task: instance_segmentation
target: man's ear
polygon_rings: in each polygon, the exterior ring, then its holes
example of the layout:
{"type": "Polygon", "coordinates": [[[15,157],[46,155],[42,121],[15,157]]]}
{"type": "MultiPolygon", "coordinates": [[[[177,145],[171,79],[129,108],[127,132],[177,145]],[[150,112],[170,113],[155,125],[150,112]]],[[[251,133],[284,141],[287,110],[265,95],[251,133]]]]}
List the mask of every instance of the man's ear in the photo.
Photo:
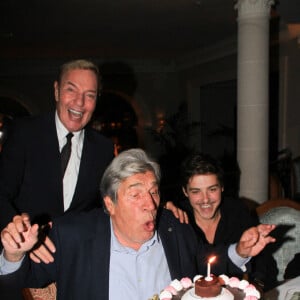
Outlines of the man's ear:
{"type": "Polygon", "coordinates": [[[186,191],[185,187],[182,186],[182,190],[185,196],[188,197],[188,195],[186,191]]]}
{"type": "Polygon", "coordinates": [[[56,80],[54,83],[54,89],[55,101],[58,102],[59,98],[59,88],[58,83],[56,80]]]}
{"type": "Polygon", "coordinates": [[[104,200],[104,203],[106,208],[110,215],[112,215],[114,211],[115,205],[111,198],[109,196],[105,196],[103,200],[104,200]]]}

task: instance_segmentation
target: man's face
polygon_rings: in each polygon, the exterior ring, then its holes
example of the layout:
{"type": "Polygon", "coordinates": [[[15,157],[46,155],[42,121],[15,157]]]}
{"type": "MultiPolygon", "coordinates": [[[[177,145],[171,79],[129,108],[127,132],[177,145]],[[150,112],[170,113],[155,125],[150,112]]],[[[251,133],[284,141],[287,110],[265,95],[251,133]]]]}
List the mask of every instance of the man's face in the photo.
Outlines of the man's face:
{"type": "Polygon", "coordinates": [[[186,188],[183,188],[183,192],[189,200],[194,212],[196,218],[200,218],[203,220],[209,220],[214,218],[221,202],[221,196],[223,189],[220,184],[215,174],[208,174],[206,175],[195,175],[191,177],[187,184],[186,188]]]}
{"type": "Polygon", "coordinates": [[[129,177],[120,184],[117,195],[118,200],[116,204],[113,203],[109,197],[105,197],[104,200],[112,220],[114,232],[118,240],[123,245],[138,250],[143,243],[152,238],[155,231],[155,221],[158,207],[160,200],[158,186],[155,176],[152,172],[148,171],[149,172],[136,174],[129,177]]]}
{"type": "Polygon", "coordinates": [[[98,84],[97,83],[97,76],[92,70],[73,69],[75,70],[70,70],[63,75],[60,83],[56,82],[54,84],[56,106],[59,118],[63,124],[68,130],[73,132],[81,130],[90,120],[96,105],[98,84]]]}

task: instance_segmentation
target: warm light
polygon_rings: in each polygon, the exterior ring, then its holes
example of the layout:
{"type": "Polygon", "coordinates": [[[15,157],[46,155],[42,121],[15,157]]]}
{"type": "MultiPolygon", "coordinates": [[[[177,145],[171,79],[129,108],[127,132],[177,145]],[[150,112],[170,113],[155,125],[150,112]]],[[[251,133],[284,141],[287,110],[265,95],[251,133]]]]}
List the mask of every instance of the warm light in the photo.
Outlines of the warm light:
{"type": "Polygon", "coordinates": [[[211,257],[208,262],[211,263],[215,261],[216,257],[216,256],[212,257],[211,257]]]}
{"type": "Polygon", "coordinates": [[[208,261],[207,268],[207,278],[206,276],[205,280],[210,281],[212,280],[211,273],[211,263],[215,261],[216,257],[217,256],[215,256],[211,257],[208,261]]]}

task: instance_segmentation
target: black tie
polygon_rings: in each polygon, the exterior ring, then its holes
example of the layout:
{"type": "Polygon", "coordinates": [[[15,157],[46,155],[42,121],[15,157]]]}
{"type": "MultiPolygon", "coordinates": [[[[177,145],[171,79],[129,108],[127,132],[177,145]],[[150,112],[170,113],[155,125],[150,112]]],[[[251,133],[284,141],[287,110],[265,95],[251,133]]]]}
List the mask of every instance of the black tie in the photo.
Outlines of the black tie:
{"type": "Polygon", "coordinates": [[[73,136],[73,134],[72,133],[68,133],[66,137],[67,138],[67,142],[66,143],[63,147],[61,151],[61,163],[62,177],[64,177],[64,174],[70,158],[71,152],[71,147],[72,145],[71,140],[73,136]]]}

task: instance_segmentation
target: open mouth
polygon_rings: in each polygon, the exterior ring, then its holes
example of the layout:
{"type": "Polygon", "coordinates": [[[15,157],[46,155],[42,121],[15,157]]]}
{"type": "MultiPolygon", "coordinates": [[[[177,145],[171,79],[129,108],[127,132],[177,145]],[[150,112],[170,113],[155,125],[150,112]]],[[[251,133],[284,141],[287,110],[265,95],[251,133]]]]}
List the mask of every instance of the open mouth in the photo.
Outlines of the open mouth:
{"type": "Polygon", "coordinates": [[[81,118],[83,116],[83,112],[77,111],[72,109],[68,109],[68,112],[73,116],[76,118],[81,118]]]}
{"type": "Polygon", "coordinates": [[[199,206],[203,209],[208,209],[212,208],[212,204],[203,204],[199,206]]]}
{"type": "Polygon", "coordinates": [[[149,221],[145,223],[145,227],[147,231],[153,231],[155,228],[155,222],[153,221],[149,221]]]}

